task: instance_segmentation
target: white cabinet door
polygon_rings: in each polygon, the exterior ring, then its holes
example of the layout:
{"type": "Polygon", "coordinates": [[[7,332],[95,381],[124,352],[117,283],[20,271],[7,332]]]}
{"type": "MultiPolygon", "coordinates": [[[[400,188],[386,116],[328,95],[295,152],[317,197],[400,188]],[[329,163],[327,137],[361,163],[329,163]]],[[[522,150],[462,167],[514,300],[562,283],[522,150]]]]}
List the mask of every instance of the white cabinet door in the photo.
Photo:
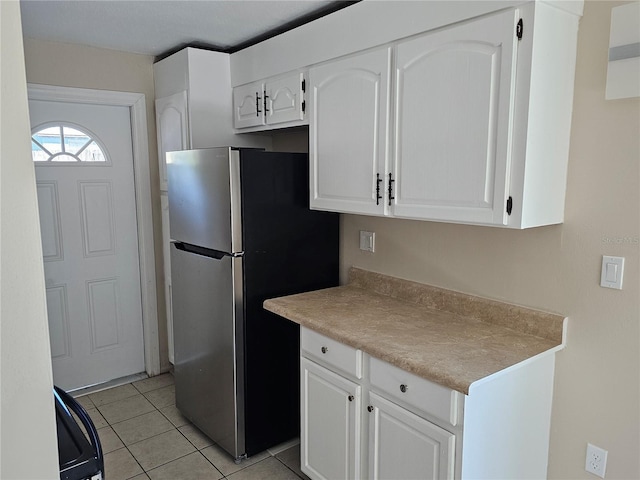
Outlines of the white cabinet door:
{"type": "Polygon", "coordinates": [[[309,74],[310,92],[310,127],[309,131],[310,151],[310,206],[314,209],[380,215],[384,213],[385,198],[377,198],[377,176],[380,176],[380,197],[384,197],[384,179],[388,154],[389,112],[389,83],[391,48],[385,48],[311,68],[309,74]]]}
{"type": "Polygon", "coordinates": [[[376,480],[413,480],[417,479],[430,480],[453,479],[455,464],[455,435],[371,392],[369,402],[369,463],[368,478],[376,480]]]}
{"type": "Polygon", "coordinates": [[[293,121],[303,120],[304,116],[303,105],[303,73],[297,73],[278,80],[269,81],[265,82],[264,93],[266,101],[265,108],[266,124],[270,125],[275,124],[293,121]]]}
{"type": "Polygon", "coordinates": [[[515,71],[517,10],[512,10],[437,32],[397,45],[396,88],[394,189],[393,216],[490,224],[506,224],[507,187],[515,71]]]}
{"type": "Polygon", "coordinates": [[[169,361],[174,364],[173,320],[172,311],[171,282],[170,247],[169,205],[168,196],[165,192],[160,195],[161,203],[162,242],[165,285],[165,301],[167,321],[168,347],[168,353],[169,361]]]}
{"type": "Polygon", "coordinates": [[[187,105],[187,91],[182,91],[167,97],[156,99],[155,103],[156,107],[156,120],[158,147],[158,152],[160,175],[160,187],[161,191],[167,191],[166,152],[180,150],[188,149],[189,145],[187,105]]]}
{"type": "Polygon", "coordinates": [[[234,128],[244,128],[264,125],[265,121],[264,112],[265,103],[264,96],[264,84],[261,81],[233,88],[234,128]]]}
{"type": "Polygon", "coordinates": [[[314,480],[360,479],[360,443],[361,387],[350,381],[302,357],[301,362],[301,470],[314,480]]]}

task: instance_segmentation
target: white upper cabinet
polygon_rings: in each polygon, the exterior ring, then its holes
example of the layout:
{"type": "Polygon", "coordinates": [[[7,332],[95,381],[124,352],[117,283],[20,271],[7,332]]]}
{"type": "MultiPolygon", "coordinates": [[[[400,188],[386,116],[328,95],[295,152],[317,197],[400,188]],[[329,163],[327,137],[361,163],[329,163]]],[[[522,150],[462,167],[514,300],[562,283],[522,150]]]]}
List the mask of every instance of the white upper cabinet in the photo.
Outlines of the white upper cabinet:
{"type": "Polygon", "coordinates": [[[278,78],[254,82],[233,88],[233,95],[234,128],[241,129],[261,127],[257,130],[264,129],[279,128],[306,124],[305,117],[305,103],[304,96],[306,84],[303,72],[296,72],[278,78]]]}
{"type": "Polygon", "coordinates": [[[388,152],[389,102],[389,79],[391,64],[391,48],[384,48],[311,68],[309,72],[310,86],[310,118],[309,140],[311,208],[367,214],[384,214],[384,204],[382,192],[388,152]]]}
{"type": "Polygon", "coordinates": [[[187,91],[182,91],[170,96],[156,99],[155,103],[156,107],[156,120],[160,177],[160,187],[161,191],[168,191],[167,182],[166,153],[170,151],[184,150],[189,148],[188,132],[187,91]]]}
{"type": "Polygon", "coordinates": [[[500,226],[521,229],[563,222],[572,106],[578,19],[577,14],[542,2],[530,2],[517,7],[454,24],[376,50],[344,57],[310,68],[310,206],[315,209],[448,222],[500,226]]]}
{"type": "Polygon", "coordinates": [[[303,73],[297,73],[283,78],[266,82],[264,90],[265,100],[265,112],[266,122],[268,125],[303,120],[306,108],[306,104],[304,98],[304,91],[306,88],[306,83],[303,73]]]}
{"type": "Polygon", "coordinates": [[[264,124],[264,118],[263,111],[264,107],[263,98],[263,82],[252,82],[254,83],[233,88],[233,95],[234,127],[235,129],[258,126],[264,124]]]}
{"type": "Polygon", "coordinates": [[[393,171],[392,212],[394,216],[501,225],[506,223],[506,198],[510,127],[512,123],[511,108],[514,90],[517,13],[512,10],[428,35],[397,45],[395,73],[395,150],[393,171]]]}

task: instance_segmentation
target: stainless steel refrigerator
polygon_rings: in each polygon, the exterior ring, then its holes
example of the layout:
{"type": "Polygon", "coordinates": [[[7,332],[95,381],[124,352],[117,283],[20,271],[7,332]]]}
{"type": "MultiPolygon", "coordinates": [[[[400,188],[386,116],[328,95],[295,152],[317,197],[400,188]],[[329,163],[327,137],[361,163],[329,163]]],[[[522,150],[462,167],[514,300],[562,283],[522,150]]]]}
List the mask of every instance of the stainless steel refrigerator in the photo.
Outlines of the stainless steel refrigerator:
{"type": "Polygon", "coordinates": [[[338,285],[338,215],[309,210],[308,158],[305,154],[279,153],[225,147],[167,153],[175,362],[176,407],[203,432],[238,460],[299,435],[299,326],[261,308],[264,299],[338,285]]]}

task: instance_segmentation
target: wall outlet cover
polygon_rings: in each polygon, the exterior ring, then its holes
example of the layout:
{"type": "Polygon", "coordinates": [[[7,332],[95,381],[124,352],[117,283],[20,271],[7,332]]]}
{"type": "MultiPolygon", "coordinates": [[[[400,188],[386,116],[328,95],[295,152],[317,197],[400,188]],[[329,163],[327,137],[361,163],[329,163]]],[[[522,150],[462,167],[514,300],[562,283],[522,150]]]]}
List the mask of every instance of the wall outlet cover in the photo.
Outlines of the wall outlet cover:
{"type": "Polygon", "coordinates": [[[359,246],[360,250],[369,252],[373,253],[375,250],[375,233],[367,231],[360,231],[360,237],[359,246]]]}
{"type": "Polygon", "coordinates": [[[586,456],[585,469],[588,472],[603,478],[605,477],[607,456],[608,452],[605,450],[592,444],[588,443],[586,456]]]}

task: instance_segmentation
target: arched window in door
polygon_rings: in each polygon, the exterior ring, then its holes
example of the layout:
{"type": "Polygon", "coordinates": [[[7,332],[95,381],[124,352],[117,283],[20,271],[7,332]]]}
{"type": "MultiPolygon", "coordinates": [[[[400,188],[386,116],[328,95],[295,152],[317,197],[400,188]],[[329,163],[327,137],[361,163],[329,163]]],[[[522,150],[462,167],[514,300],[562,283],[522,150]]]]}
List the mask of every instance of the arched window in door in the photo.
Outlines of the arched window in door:
{"type": "Polygon", "coordinates": [[[109,163],[106,151],[95,137],[78,126],[65,124],[48,124],[36,128],[32,136],[32,158],[34,162],[86,164],[109,163]]]}

